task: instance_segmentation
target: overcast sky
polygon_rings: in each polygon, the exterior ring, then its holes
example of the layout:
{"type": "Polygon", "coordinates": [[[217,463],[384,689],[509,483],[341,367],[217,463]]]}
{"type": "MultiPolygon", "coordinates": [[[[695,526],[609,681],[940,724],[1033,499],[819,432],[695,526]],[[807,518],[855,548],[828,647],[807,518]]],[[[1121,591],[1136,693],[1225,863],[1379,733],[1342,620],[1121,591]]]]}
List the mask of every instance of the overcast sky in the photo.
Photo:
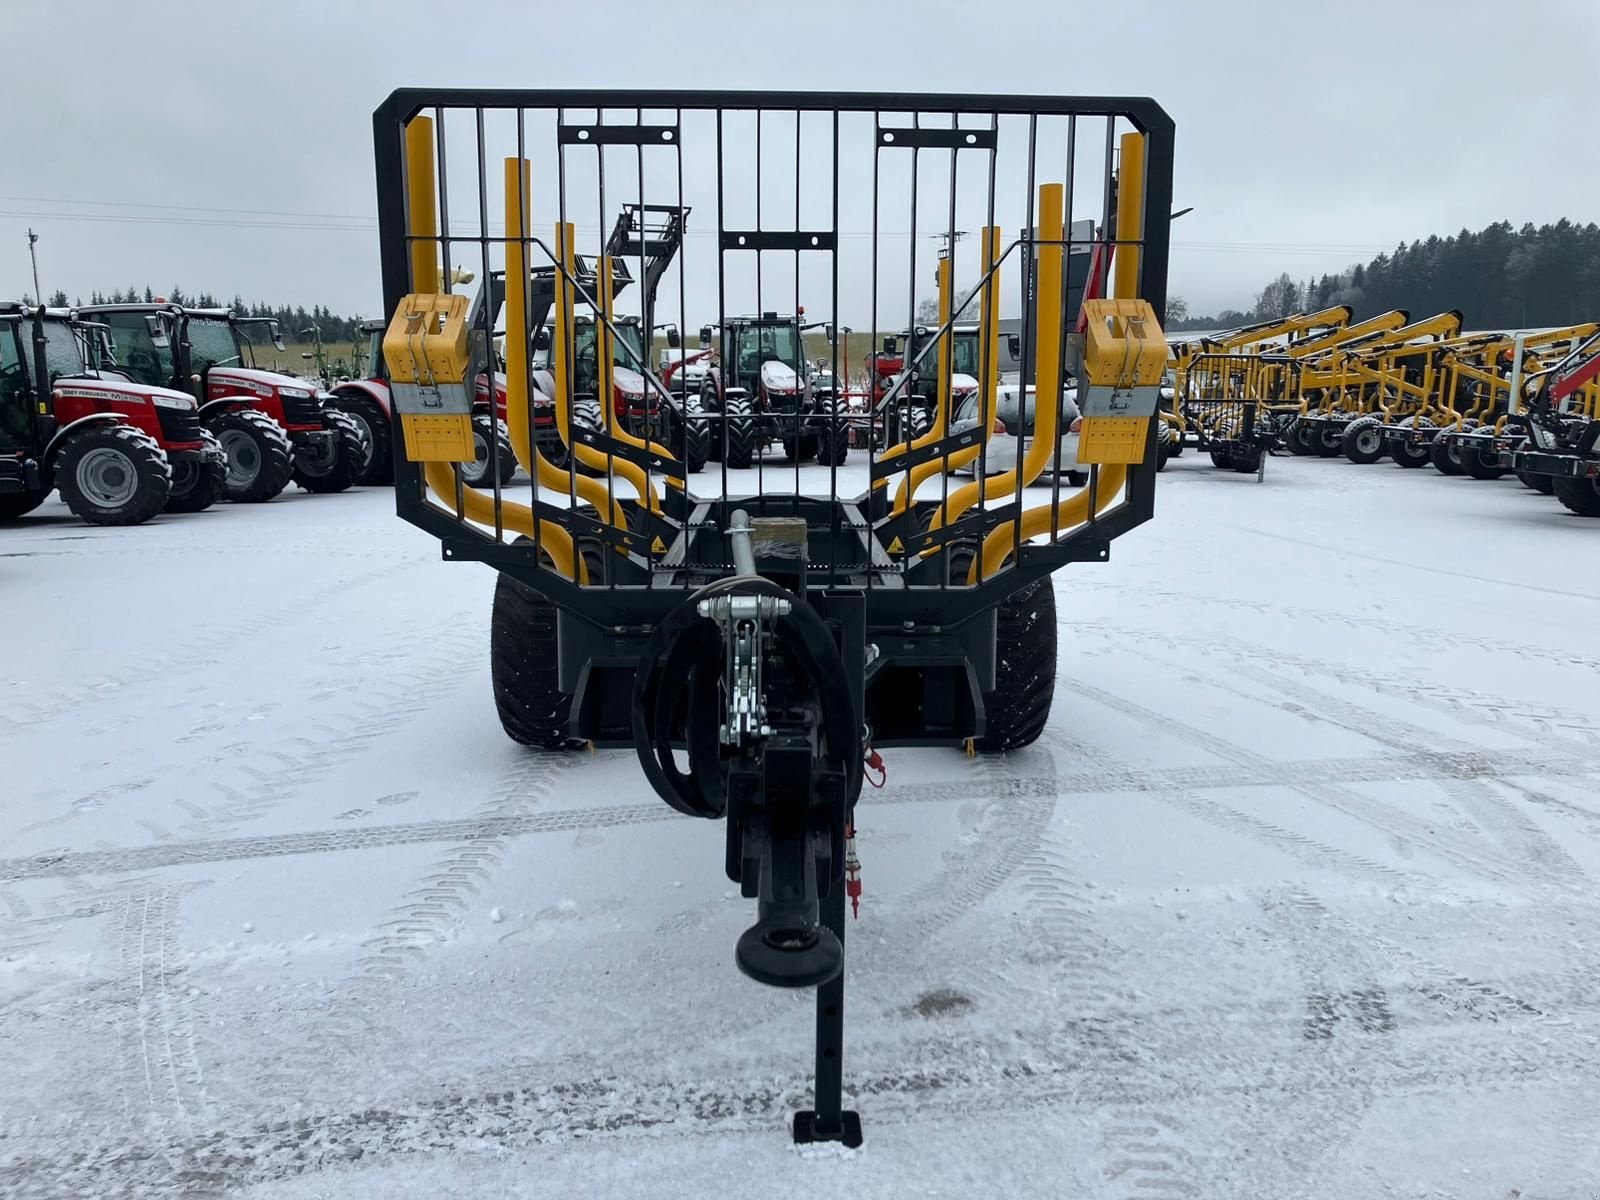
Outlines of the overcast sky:
{"type": "Polygon", "coordinates": [[[0,295],[32,291],[25,228],[38,231],[41,285],[76,295],[146,283],[373,315],[380,307],[370,113],[395,86],[699,87],[1151,95],[1177,122],[1175,206],[1195,209],[1175,224],[1170,289],[1198,312],[1248,305],[1268,274],[1285,268],[1298,278],[1333,271],[1403,240],[1508,219],[1515,223],[1600,217],[1600,162],[1592,156],[1598,0],[1416,0],[1310,6],[1211,0],[1205,3],[947,2],[706,0],[702,3],[501,3],[479,0],[228,3],[0,0],[0,43],[8,46],[5,168],[0,176],[0,295]]]}

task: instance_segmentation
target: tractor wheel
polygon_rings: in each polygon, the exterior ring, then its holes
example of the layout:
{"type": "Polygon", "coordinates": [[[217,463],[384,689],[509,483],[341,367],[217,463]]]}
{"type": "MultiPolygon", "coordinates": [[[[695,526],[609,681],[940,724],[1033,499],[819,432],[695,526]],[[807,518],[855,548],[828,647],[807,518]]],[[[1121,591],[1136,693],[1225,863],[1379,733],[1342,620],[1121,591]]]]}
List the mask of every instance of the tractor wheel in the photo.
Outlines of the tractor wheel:
{"type": "Polygon", "coordinates": [[[1159,442],[1157,450],[1157,472],[1164,471],[1170,459],[1175,456],[1174,444],[1171,438],[1163,435],[1159,442]]]}
{"type": "Polygon", "coordinates": [[[343,492],[356,484],[369,465],[372,454],[372,445],[365,434],[363,426],[342,411],[323,410],[323,427],[332,430],[337,436],[331,450],[301,451],[296,454],[293,478],[295,483],[306,491],[319,494],[329,494],[343,492]]]}
{"type": "Polygon", "coordinates": [[[1316,439],[1312,445],[1312,452],[1319,457],[1331,458],[1340,455],[1342,451],[1342,428],[1330,422],[1322,425],[1316,432],[1316,439]]]}
{"type": "Polygon", "coordinates": [[[171,493],[171,465],[156,440],[132,425],[95,425],[74,436],[62,451],[56,463],[55,476],[61,497],[73,514],[89,524],[123,526],[143,523],[163,510],[171,493]]]}
{"type": "Polygon", "coordinates": [[[554,752],[582,745],[568,735],[572,696],[559,690],[557,612],[555,605],[519,581],[501,573],[498,577],[493,599],[490,636],[491,680],[494,700],[503,730],[511,739],[523,744],[554,752]]]}
{"type": "Polygon", "coordinates": [[[907,409],[903,410],[897,406],[889,409],[886,415],[887,445],[891,446],[905,442],[911,442],[927,433],[931,428],[931,418],[929,412],[919,405],[912,405],[907,409]]]}
{"type": "Polygon", "coordinates": [[[1236,449],[1231,453],[1229,464],[1234,471],[1243,474],[1256,474],[1260,471],[1263,457],[1263,448],[1258,445],[1247,445],[1236,449]]]}
{"type": "Polygon", "coordinates": [[[841,423],[833,425],[823,430],[816,438],[816,459],[819,465],[828,466],[842,465],[847,461],[849,452],[849,429],[841,423]]]}
{"type": "Polygon", "coordinates": [[[506,422],[492,417],[485,413],[479,413],[472,417],[474,460],[461,466],[463,483],[474,488],[494,488],[496,473],[502,486],[510,483],[518,466],[506,422]],[[489,449],[492,444],[496,448],[492,461],[489,449]]]}
{"type": "MultiPolygon", "coordinates": [[[[178,513],[194,513],[203,511],[225,499],[228,471],[225,457],[209,460],[183,459],[173,462],[172,488],[164,511],[178,513]]],[[[212,433],[202,430],[202,436],[209,449],[221,450],[221,445],[212,433]]]]}
{"type": "Polygon", "coordinates": [[[293,446],[281,425],[264,413],[246,408],[218,413],[207,421],[207,428],[218,438],[227,456],[226,497],[233,502],[254,503],[267,501],[281,493],[291,479],[294,468],[293,446]]]}
{"type": "Polygon", "coordinates": [[[1442,433],[1435,436],[1429,447],[1430,460],[1433,466],[1442,474],[1448,476],[1459,476],[1466,473],[1453,438],[1448,440],[1442,433]]]}
{"type": "Polygon", "coordinates": [[[1385,454],[1385,442],[1380,422],[1375,418],[1364,418],[1351,423],[1344,431],[1341,441],[1341,447],[1345,456],[1353,463],[1367,465],[1379,461],[1385,454]]]}
{"type": "Polygon", "coordinates": [[[1075,471],[1068,471],[1064,473],[1068,485],[1074,488],[1081,488],[1087,486],[1089,480],[1089,476],[1087,472],[1075,471]]]}
{"type": "Polygon", "coordinates": [[[1057,667],[1057,633],[1055,593],[1048,575],[1010,596],[997,611],[996,688],[983,696],[987,721],[985,734],[974,741],[980,752],[991,753],[1021,748],[1034,742],[1044,730],[1052,703],[1057,667]]]}
{"type": "Polygon", "coordinates": [[[723,413],[722,430],[725,440],[724,460],[727,467],[735,469],[748,468],[754,463],[757,447],[756,420],[748,397],[732,396],[725,399],[723,413]]]}
{"type": "Polygon", "coordinates": [[[711,430],[709,424],[701,418],[701,410],[697,397],[685,396],[683,414],[678,420],[683,426],[684,471],[691,474],[702,472],[709,457],[711,442],[711,430]]]}
{"type": "Polygon", "coordinates": [[[1555,491],[1555,482],[1553,476],[1541,475],[1526,471],[1516,471],[1517,477],[1528,488],[1545,495],[1553,495],[1555,491]]]}
{"type": "Polygon", "coordinates": [[[38,491],[0,494],[0,521],[14,520],[34,510],[48,497],[48,491],[38,491]]]}
{"type": "Polygon", "coordinates": [[[1302,421],[1297,420],[1291,428],[1287,436],[1287,444],[1292,454],[1299,456],[1309,456],[1315,453],[1314,448],[1316,435],[1314,427],[1302,421]]]}
{"type": "Polygon", "coordinates": [[[1209,455],[1215,467],[1219,469],[1230,469],[1232,465],[1232,457],[1231,452],[1226,444],[1214,444],[1209,450],[1209,455]]]}
{"type": "Polygon", "coordinates": [[[1498,453],[1492,450],[1486,453],[1476,449],[1467,449],[1459,455],[1460,463],[1467,475],[1477,480],[1498,480],[1508,473],[1508,468],[1500,466],[1498,453]]]}
{"type": "MultiPolygon", "coordinates": [[[[573,401],[569,415],[570,422],[597,431],[604,429],[603,416],[598,402],[591,396],[582,396],[573,401]]],[[[569,447],[570,461],[575,459],[579,473],[595,477],[604,476],[606,472],[603,464],[598,467],[590,466],[569,447]]]]}
{"type": "Polygon", "coordinates": [[[1553,477],[1553,492],[1563,506],[1575,514],[1586,517],[1600,517],[1600,478],[1577,478],[1553,477]]]}
{"type": "Polygon", "coordinates": [[[336,396],[327,405],[328,409],[344,413],[363,427],[372,446],[372,452],[367,466],[357,483],[363,486],[381,486],[392,485],[394,481],[393,446],[393,432],[389,419],[378,402],[367,396],[348,393],[336,396]]]}

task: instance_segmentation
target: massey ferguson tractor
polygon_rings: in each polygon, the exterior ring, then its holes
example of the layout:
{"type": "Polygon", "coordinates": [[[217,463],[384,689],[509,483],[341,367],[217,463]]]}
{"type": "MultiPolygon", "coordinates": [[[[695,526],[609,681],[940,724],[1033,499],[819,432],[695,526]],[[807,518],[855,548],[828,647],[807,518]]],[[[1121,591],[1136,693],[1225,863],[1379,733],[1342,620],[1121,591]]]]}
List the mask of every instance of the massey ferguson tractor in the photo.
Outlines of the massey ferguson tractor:
{"type": "Polygon", "coordinates": [[[1555,496],[1569,511],[1584,517],[1600,517],[1600,332],[1588,336],[1551,367],[1529,379],[1521,390],[1528,399],[1520,418],[1527,438],[1518,446],[1501,454],[1501,465],[1530,478],[1550,478],[1555,496]]]}
{"type": "MultiPolygon", "coordinates": [[[[844,464],[849,451],[849,428],[835,389],[813,388],[803,342],[803,332],[826,325],[801,325],[801,316],[766,312],[759,316],[731,317],[720,325],[719,361],[705,372],[700,405],[710,432],[709,455],[731,468],[748,468],[770,441],[780,441],[790,461],[814,460],[823,465],[844,464]]],[[[702,331],[702,341],[709,341],[713,332],[709,326],[702,331]]]]}
{"type": "Polygon", "coordinates": [[[54,488],[72,513],[92,525],[140,525],[160,512],[195,512],[207,508],[220,497],[226,462],[220,444],[198,421],[195,399],[186,393],[137,382],[107,362],[109,343],[105,327],[78,320],[67,310],[45,310],[13,304],[0,306],[0,520],[16,519],[38,507],[54,488]]]}
{"type": "Polygon", "coordinates": [[[358,482],[373,452],[366,429],[342,412],[324,407],[316,386],[294,377],[255,368],[253,343],[244,331],[253,325],[264,326],[281,349],[276,322],[262,318],[241,318],[226,310],[197,310],[159,301],[154,303],[92,306],[78,311],[109,327],[119,366],[138,382],[187,390],[200,401],[199,422],[217,437],[227,455],[226,498],[236,502],[262,502],[278,496],[291,480],[309,492],[330,493],[346,490],[358,482]]]}

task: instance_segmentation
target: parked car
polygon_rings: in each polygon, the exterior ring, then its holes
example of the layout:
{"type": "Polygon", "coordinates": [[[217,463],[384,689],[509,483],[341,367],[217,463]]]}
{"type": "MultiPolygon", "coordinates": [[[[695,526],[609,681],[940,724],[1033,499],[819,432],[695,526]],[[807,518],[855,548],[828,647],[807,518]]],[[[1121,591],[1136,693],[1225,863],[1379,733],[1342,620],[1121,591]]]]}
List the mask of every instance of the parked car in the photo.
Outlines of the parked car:
{"type": "MultiPolygon", "coordinates": [[[[991,475],[1011,470],[1017,465],[1020,435],[1027,438],[1030,444],[1035,432],[1034,385],[1022,385],[1015,373],[1003,376],[996,395],[996,427],[989,439],[986,452],[981,458],[986,474],[991,475]]],[[[1060,432],[1057,452],[1044,469],[1062,474],[1071,486],[1082,487],[1088,480],[1078,461],[1077,454],[1081,416],[1076,403],[1076,385],[1069,383],[1063,390],[1058,428],[1060,432]]],[[[977,426],[979,397],[974,389],[962,398],[956,409],[952,423],[952,432],[960,432],[977,426]]],[[[976,461],[961,472],[972,473],[978,468],[976,461]]]]}

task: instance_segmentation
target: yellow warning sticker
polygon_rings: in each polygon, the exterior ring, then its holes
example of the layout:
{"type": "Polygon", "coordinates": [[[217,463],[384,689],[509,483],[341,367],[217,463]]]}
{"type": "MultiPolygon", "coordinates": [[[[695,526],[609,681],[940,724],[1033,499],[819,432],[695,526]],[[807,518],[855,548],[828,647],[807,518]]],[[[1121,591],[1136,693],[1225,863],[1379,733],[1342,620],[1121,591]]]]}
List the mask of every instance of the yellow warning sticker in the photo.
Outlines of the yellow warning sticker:
{"type": "Polygon", "coordinates": [[[667,548],[658,534],[651,544],[651,553],[657,555],[662,555],[667,552],[667,548]]]}
{"type": "Polygon", "coordinates": [[[903,544],[900,538],[896,536],[887,547],[887,553],[891,555],[902,555],[905,553],[903,544]]]}

